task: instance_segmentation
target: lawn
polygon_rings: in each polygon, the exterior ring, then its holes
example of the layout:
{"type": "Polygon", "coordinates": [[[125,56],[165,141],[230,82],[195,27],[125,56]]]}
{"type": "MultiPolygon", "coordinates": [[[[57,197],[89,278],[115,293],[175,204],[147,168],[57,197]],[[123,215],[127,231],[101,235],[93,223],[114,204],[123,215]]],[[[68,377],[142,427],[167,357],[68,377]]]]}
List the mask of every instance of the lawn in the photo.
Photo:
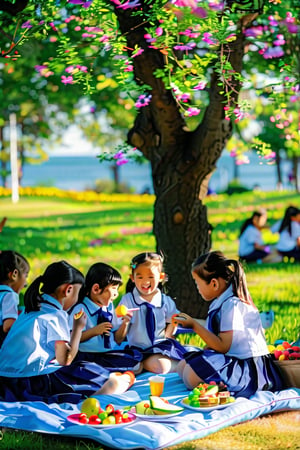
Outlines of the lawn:
{"type": "MultiPolygon", "coordinates": [[[[121,272],[125,284],[129,274],[129,262],[135,254],[148,249],[155,249],[155,241],[152,231],[153,203],[155,197],[147,195],[143,196],[124,195],[111,196],[89,193],[65,193],[52,188],[28,188],[22,190],[19,203],[12,205],[8,190],[0,189],[1,215],[9,218],[0,236],[0,249],[14,249],[25,255],[31,264],[29,283],[41,273],[49,263],[56,260],[65,259],[85,272],[90,265],[97,261],[104,261],[114,266],[121,272]]],[[[275,310],[275,321],[272,327],[266,331],[267,341],[271,343],[278,339],[296,340],[299,335],[299,300],[300,296],[299,265],[287,261],[279,264],[251,265],[245,268],[250,291],[254,300],[260,311],[275,310]]],[[[268,221],[270,225],[282,217],[285,208],[292,203],[300,207],[300,196],[291,192],[268,193],[256,192],[229,196],[223,195],[210,196],[206,200],[209,220],[213,227],[213,249],[223,251],[227,256],[237,257],[239,229],[242,223],[257,207],[265,207],[268,211],[268,221]]],[[[287,441],[278,437],[271,438],[271,429],[282,427],[282,419],[271,417],[270,419],[264,418],[226,429],[200,441],[175,447],[179,449],[212,449],[216,450],[231,449],[269,449],[298,448],[299,432],[290,425],[287,441]]],[[[59,448],[70,449],[99,449],[99,445],[86,441],[61,439],[29,433],[6,431],[0,443],[0,448],[27,449],[59,448]]],[[[270,244],[275,244],[277,237],[265,229],[264,238],[270,244]]],[[[290,420],[291,415],[284,413],[285,421],[298,422],[299,430],[299,415],[290,420]]],[[[190,343],[196,344],[198,340],[191,336],[183,338],[190,343]]]]}

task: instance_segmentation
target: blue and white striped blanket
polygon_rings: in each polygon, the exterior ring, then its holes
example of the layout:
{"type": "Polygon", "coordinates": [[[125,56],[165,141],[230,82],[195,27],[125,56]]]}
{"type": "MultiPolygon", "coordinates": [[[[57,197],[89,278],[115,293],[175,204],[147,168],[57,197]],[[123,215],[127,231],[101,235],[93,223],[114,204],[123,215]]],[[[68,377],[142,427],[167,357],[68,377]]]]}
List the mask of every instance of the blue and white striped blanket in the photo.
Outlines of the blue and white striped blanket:
{"type": "MultiPolygon", "coordinates": [[[[0,427],[10,428],[29,431],[91,439],[105,446],[117,449],[161,449],[187,441],[199,439],[231,425],[247,421],[268,413],[300,409],[300,389],[290,388],[276,393],[260,392],[248,399],[238,399],[224,409],[201,412],[186,409],[179,415],[175,416],[169,421],[156,422],[139,419],[124,427],[98,428],[87,425],[81,425],[73,424],[67,420],[67,416],[79,412],[79,406],[70,404],[47,404],[40,402],[26,402],[10,403],[0,402],[0,427]]],[[[138,376],[137,381],[129,391],[122,395],[97,396],[103,408],[109,403],[119,406],[132,405],[149,397],[149,385],[148,380],[149,372],[138,376]]],[[[188,393],[183,383],[176,374],[167,374],[165,382],[163,397],[173,403],[180,402],[188,393]]]]}

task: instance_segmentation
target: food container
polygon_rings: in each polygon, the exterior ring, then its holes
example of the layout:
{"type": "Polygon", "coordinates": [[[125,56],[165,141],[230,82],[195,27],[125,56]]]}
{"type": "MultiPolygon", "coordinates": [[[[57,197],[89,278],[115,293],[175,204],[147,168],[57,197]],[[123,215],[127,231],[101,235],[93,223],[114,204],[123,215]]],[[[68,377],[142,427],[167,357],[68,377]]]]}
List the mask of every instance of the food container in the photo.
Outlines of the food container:
{"type": "Polygon", "coordinates": [[[274,361],[276,365],[280,370],[282,374],[286,387],[295,387],[300,388],[300,360],[277,360],[275,361],[274,361]]]}

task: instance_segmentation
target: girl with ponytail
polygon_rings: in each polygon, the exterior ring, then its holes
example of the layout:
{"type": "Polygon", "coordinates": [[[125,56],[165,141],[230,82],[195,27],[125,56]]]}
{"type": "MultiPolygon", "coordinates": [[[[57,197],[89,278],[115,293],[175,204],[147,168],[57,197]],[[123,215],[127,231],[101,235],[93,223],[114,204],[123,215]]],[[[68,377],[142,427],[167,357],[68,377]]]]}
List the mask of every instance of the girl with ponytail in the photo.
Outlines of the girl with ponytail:
{"type": "Polygon", "coordinates": [[[221,252],[213,251],[200,256],[192,265],[192,276],[203,299],[210,303],[206,325],[202,326],[197,320],[183,313],[174,318],[174,322],[178,323],[185,327],[193,329],[203,340],[206,344],[205,349],[187,353],[178,366],[178,372],[188,389],[192,389],[202,382],[208,382],[224,383],[233,396],[240,397],[249,397],[259,390],[269,390],[274,391],[282,389],[283,383],[267,346],[259,312],[255,306],[248,291],[245,274],[241,264],[233,259],[227,259],[221,252]]]}
{"type": "Polygon", "coordinates": [[[66,402],[77,403],[91,395],[121,393],[125,392],[134,382],[131,374],[111,373],[101,365],[91,362],[74,360],[78,350],[82,332],[86,324],[86,315],[83,311],[79,314],[73,316],[72,332],[70,332],[68,311],[77,301],[80,290],[84,283],[84,277],[82,273],[65,261],[58,261],[49,265],[43,274],[34,280],[27,290],[24,297],[25,311],[18,317],[6,338],[0,351],[0,397],[5,401],[42,401],[48,403],[57,403],[66,402]]]}

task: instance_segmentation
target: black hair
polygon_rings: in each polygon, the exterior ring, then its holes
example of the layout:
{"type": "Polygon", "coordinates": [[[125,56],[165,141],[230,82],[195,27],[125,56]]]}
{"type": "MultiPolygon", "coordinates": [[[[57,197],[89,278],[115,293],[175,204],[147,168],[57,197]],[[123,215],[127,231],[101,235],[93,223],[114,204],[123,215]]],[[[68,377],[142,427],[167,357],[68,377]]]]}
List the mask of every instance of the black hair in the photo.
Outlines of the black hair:
{"type": "Polygon", "coordinates": [[[26,291],[24,297],[25,312],[39,311],[42,300],[41,294],[43,293],[51,295],[55,292],[58,287],[64,284],[84,284],[84,275],[77,269],[65,261],[60,261],[51,264],[47,267],[43,275],[36,278],[31,284],[26,291]],[[42,287],[40,287],[42,283],[42,287]]]}
{"type": "Polygon", "coordinates": [[[266,215],[266,211],[264,210],[260,211],[254,211],[251,217],[245,220],[241,227],[240,232],[240,236],[242,235],[245,230],[246,230],[248,226],[253,224],[253,220],[255,217],[259,217],[259,218],[265,215],[266,215]]]}
{"type": "Polygon", "coordinates": [[[85,282],[80,292],[79,298],[81,302],[85,296],[90,296],[91,289],[94,284],[98,284],[102,292],[108,285],[115,285],[119,286],[122,285],[122,278],[120,273],[115,269],[109,265],[104,263],[99,262],[92,265],[89,269],[87,273],[85,278],[85,282]]]}
{"type": "Polygon", "coordinates": [[[248,290],[245,274],[242,266],[240,262],[234,259],[227,259],[221,251],[212,251],[212,252],[206,253],[197,258],[192,265],[192,272],[196,274],[208,284],[215,278],[216,279],[221,278],[225,280],[227,286],[232,285],[233,292],[242,302],[254,305],[248,290]]]}
{"type": "MultiPolygon", "coordinates": [[[[143,252],[133,257],[130,263],[130,266],[132,270],[133,275],[134,271],[139,265],[147,263],[149,266],[153,266],[153,265],[157,266],[161,273],[163,270],[163,264],[164,260],[163,255],[158,253],[152,252],[143,252]]],[[[135,286],[134,282],[129,278],[126,285],[126,293],[131,292],[132,292],[135,286]]],[[[165,276],[164,280],[158,284],[159,289],[163,290],[163,287],[167,280],[167,276],[165,276]]]]}
{"type": "Polygon", "coordinates": [[[25,257],[19,253],[15,251],[9,250],[4,250],[0,252],[0,283],[4,283],[4,282],[8,281],[9,274],[15,270],[22,274],[29,271],[30,267],[29,263],[25,257]]]}
{"type": "Polygon", "coordinates": [[[297,216],[299,213],[300,215],[300,209],[296,207],[292,206],[290,206],[286,208],[284,216],[279,229],[279,233],[280,233],[285,229],[287,229],[290,235],[291,233],[291,218],[297,216]]]}

